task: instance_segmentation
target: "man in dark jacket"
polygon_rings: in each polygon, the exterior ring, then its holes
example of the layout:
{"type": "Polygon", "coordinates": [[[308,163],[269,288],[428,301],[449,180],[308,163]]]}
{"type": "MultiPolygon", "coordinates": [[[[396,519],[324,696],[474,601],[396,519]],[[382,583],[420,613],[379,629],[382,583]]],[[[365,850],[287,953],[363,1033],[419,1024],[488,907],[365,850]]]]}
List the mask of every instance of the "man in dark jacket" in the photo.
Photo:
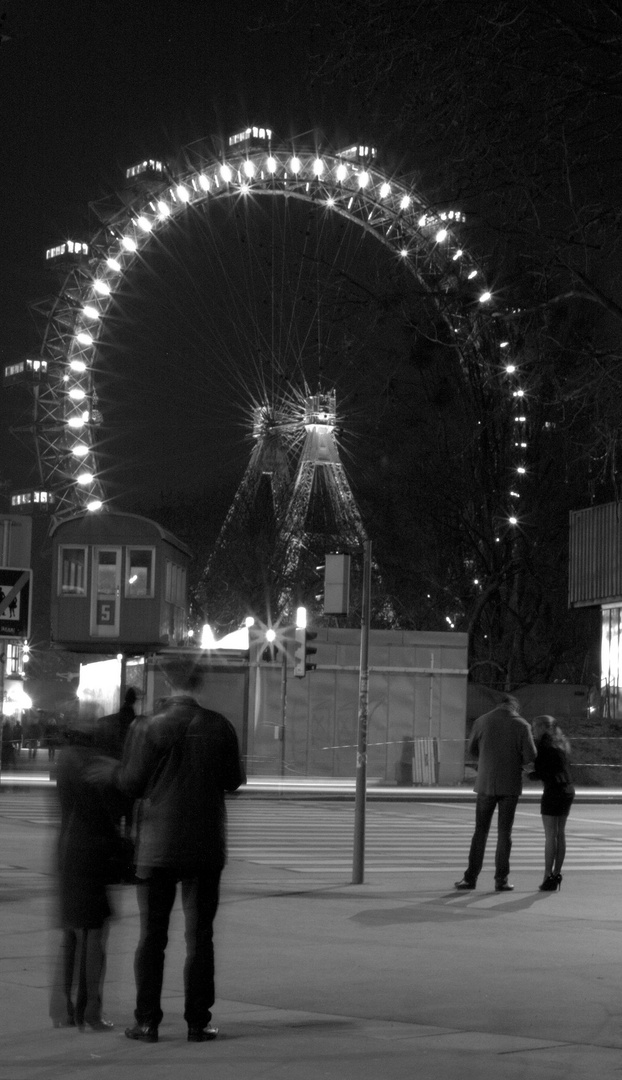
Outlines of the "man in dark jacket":
{"type": "Polygon", "coordinates": [[[200,686],[200,676],[182,671],[170,676],[174,692],[157,715],[142,725],[140,737],[131,739],[123,762],[114,769],[114,781],[128,796],[142,799],[136,857],[141,931],[134,964],[137,992],[134,1026],[126,1029],[127,1038],[156,1043],[162,1015],[161,994],[169,920],[175,898],[177,882],[181,882],[185,919],[187,955],[184,969],[185,1011],[189,1041],[203,1041],[217,1037],[218,1029],[210,1024],[214,996],[213,922],[218,906],[220,876],[226,860],[226,822],[224,793],[235,791],[246,780],[234,727],[221,715],[201,707],[191,693],[200,686]]]}
{"type": "Polygon", "coordinates": [[[516,808],[522,789],[522,770],[535,760],[536,752],[530,725],[518,714],[518,701],[508,694],[497,707],[475,720],[466,752],[479,762],[475,790],[477,794],[475,831],[471,843],[468,866],[463,878],[454,885],[459,890],[474,889],[483,863],[486,844],[494,810],[498,805],[498,834],[495,863],[495,892],[510,891],[514,888],[508,883],[511,835],[516,808]]]}

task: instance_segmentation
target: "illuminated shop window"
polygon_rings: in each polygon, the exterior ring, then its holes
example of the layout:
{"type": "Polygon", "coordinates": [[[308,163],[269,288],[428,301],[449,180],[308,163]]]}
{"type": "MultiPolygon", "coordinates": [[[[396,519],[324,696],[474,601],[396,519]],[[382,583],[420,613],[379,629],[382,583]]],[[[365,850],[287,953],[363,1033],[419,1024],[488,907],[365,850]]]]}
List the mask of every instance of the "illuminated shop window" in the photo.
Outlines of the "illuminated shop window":
{"type": "Polygon", "coordinates": [[[22,668],[21,657],[21,644],[8,642],[6,648],[6,675],[16,675],[20,673],[22,668]]]}

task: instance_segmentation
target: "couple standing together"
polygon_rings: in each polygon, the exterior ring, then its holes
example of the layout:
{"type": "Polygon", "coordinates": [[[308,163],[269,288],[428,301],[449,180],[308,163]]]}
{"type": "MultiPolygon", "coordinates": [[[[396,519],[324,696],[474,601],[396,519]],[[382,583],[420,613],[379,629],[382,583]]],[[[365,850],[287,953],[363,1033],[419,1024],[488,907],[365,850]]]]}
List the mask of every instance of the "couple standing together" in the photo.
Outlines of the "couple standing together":
{"type": "Polygon", "coordinates": [[[58,792],[62,809],[58,851],[60,918],[63,936],[52,987],[50,1014],[54,1027],[75,1027],[80,1030],[109,1031],[114,1025],[101,1016],[107,924],[111,913],[109,881],[109,853],[116,849],[117,819],[128,812],[133,800],[140,800],[136,857],[137,898],[140,917],[140,937],[134,959],[136,990],[135,1024],[124,1031],[129,1039],[156,1043],[162,1018],[161,997],[169,920],[179,882],[185,919],[186,959],[184,969],[185,1015],[190,1043],[214,1039],[219,1030],[209,1022],[215,997],[213,927],[219,900],[219,883],[226,856],[225,792],[233,792],[246,781],[235,730],[223,716],[202,707],[193,695],[200,689],[201,674],[182,668],[166,671],[172,692],[155,717],[137,717],[130,726],[120,760],[102,755],[102,749],[111,743],[107,729],[77,732],[73,743],[60,752],[58,770],[58,792]]]}
{"type": "Polygon", "coordinates": [[[475,790],[477,794],[475,831],[471,843],[468,865],[463,878],[454,885],[459,890],[474,889],[483,864],[485,849],[494,810],[498,806],[498,834],[495,861],[495,892],[511,891],[513,887],[508,881],[510,865],[511,835],[516,808],[522,789],[523,770],[529,770],[531,776],[544,782],[541,811],[545,835],[545,874],[540,891],[554,891],[561,886],[561,871],[566,851],[565,824],[575,793],[569,770],[569,744],[551,716],[537,716],[532,726],[518,714],[518,702],[509,694],[498,706],[475,721],[468,745],[468,753],[478,761],[478,770],[475,790]]]}

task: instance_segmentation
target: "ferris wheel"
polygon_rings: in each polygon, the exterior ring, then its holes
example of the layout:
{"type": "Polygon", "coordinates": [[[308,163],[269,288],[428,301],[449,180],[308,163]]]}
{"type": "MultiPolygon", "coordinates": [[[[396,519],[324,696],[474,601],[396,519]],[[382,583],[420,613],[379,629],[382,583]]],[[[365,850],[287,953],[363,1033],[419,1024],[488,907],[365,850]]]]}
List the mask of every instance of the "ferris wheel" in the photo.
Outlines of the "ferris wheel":
{"type": "Polygon", "coordinates": [[[342,281],[353,264],[351,235],[382,255],[382,267],[394,267],[418,292],[440,320],[466,374],[477,372],[502,383],[512,424],[507,488],[500,492],[500,514],[515,525],[527,422],[520,396],[518,364],[512,362],[511,345],[490,315],[494,300],[479,263],[463,246],[464,215],[455,208],[432,208],[411,184],[380,169],[374,147],[357,143],[337,151],[278,142],[267,127],[250,127],[232,136],[218,157],[198,146],[188,147],[177,165],[150,158],[128,168],[122,198],[92,205],[100,221],[88,240],[66,240],[46,252],[46,263],[58,275],[59,291],[37,309],[46,319],[40,355],[5,367],[5,384],[30,382],[34,396],[33,437],[41,485],[39,492],[22,492],[13,497],[16,507],[34,501],[46,504],[58,520],[85,510],[105,510],[108,496],[100,462],[99,436],[102,420],[98,399],[98,379],[105,361],[106,323],[133,274],[165,249],[168,235],[181,236],[208,220],[211,232],[203,247],[224,268],[224,253],[213,238],[223,214],[233,223],[244,255],[237,258],[235,273],[222,270],[236,296],[226,312],[213,305],[208,335],[215,356],[232,348],[222,328],[227,317],[251,357],[252,374],[231,373],[226,377],[245,385],[256,408],[282,392],[285,385],[309,379],[303,356],[313,353],[317,379],[331,377],[324,369],[321,305],[335,298],[335,266],[342,281]],[[295,261],[282,242],[284,224],[294,206],[310,211],[302,227],[295,261]],[[265,236],[270,236],[270,254],[264,256],[246,230],[248,216],[268,202],[272,210],[264,219],[265,236]],[[259,307],[261,293],[267,306],[263,323],[254,322],[252,334],[245,329],[243,316],[251,301],[259,307]],[[304,327],[286,293],[307,305],[309,313],[304,327]],[[349,249],[343,262],[333,255],[336,243],[349,249]],[[284,252],[278,262],[273,256],[276,249],[284,252]],[[290,330],[284,347],[283,326],[290,330]]]}

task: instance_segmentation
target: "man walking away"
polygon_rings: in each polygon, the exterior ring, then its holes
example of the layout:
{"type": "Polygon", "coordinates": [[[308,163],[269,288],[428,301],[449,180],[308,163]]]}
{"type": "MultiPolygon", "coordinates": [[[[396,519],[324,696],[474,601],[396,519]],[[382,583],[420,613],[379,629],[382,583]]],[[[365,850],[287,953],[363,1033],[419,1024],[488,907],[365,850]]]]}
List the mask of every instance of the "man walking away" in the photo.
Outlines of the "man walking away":
{"type": "Polygon", "coordinates": [[[179,881],[181,885],[185,923],[186,957],[184,970],[185,1018],[188,1028],[188,1041],[200,1042],[215,1038],[219,1029],[210,1024],[212,1006],[215,999],[214,976],[213,922],[218,906],[220,877],[226,858],[225,792],[233,792],[246,781],[234,728],[223,716],[201,707],[193,695],[202,681],[198,673],[181,670],[166,673],[174,692],[156,716],[145,724],[140,738],[130,741],[124,761],[113,769],[114,782],[130,797],[143,799],[136,857],[137,892],[140,915],[140,936],[134,963],[137,995],[134,1026],[125,1029],[127,1038],[156,1043],[162,1018],[161,995],[169,921],[179,881]]]}
{"type": "Polygon", "coordinates": [[[498,831],[495,861],[495,892],[511,891],[513,887],[508,881],[510,865],[511,835],[517,803],[522,790],[522,770],[536,759],[536,751],[530,725],[518,714],[518,700],[506,694],[501,703],[492,710],[475,720],[466,752],[479,762],[475,790],[477,794],[475,831],[471,843],[468,865],[463,878],[454,885],[459,890],[474,890],[483,864],[486,844],[494,811],[498,806],[498,831]]]}

